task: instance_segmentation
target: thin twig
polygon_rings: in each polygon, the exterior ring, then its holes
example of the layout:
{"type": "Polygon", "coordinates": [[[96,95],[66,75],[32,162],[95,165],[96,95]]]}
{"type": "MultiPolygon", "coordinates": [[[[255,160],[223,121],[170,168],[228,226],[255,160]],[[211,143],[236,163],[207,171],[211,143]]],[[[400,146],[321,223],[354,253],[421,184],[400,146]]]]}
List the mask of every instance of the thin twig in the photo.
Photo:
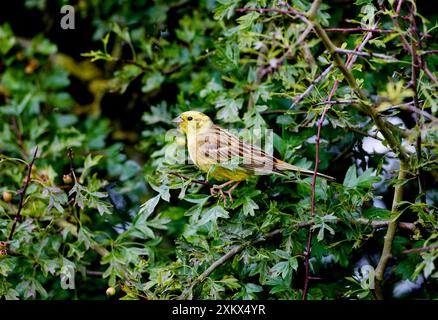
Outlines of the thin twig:
{"type": "Polygon", "coordinates": [[[235,11],[240,12],[252,12],[267,13],[272,12],[276,13],[292,15],[293,18],[297,18],[303,21],[308,27],[301,33],[299,37],[294,44],[290,45],[285,52],[281,57],[273,61],[268,67],[259,69],[257,76],[261,81],[265,75],[273,72],[274,70],[279,68],[290,55],[292,55],[295,48],[299,46],[305,39],[312,30],[313,26],[303,13],[301,13],[290,6],[288,6],[288,9],[270,8],[240,8],[235,11]]]}
{"type": "MultiPolygon", "coordinates": [[[[402,42],[403,47],[405,51],[412,55],[412,49],[407,40],[403,32],[402,31],[397,19],[399,16],[400,11],[403,3],[403,0],[399,0],[397,5],[396,14],[398,15],[390,15],[391,19],[393,22],[395,29],[399,31],[399,35],[402,42]]],[[[433,83],[438,84],[438,80],[430,70],[427,65],[426,61],[422,61],[421,67],[425,73],[433,83]]]]}
{"type": "Polygon", "coordinates": [[[271,8],[239,8],[235,10],[238,12],[257,12],[261,14],[262,13],[278,13],[283,15],[285,14],[293,16],[291,17],[300,19],[304,22],[307,23],[307,19],[304,14],[296,10],[289,6],[289,9],[271,8]]]}
{"type": "Polygon", "coordinates": [[[265,235],[263,235],[252,241],[247,242],[239,245],[233,246],[229,251],[214,262],[199,276],[187,287],[179,297],[179,299],[183,300],[189,298],[190,294],[195,286],[202,282],[216,269],[245,248],[245,247],[264,241],[277,235],[281,233],[283,229],[277,229],[265,235]]]}
{"type": "Polygon", "coordinates": [[[102,277],[104,273],[100,271],[98,271],[86,270],[86,274],[90,276],[102,277]]]}
{"type": "Polygon", "coordinates": [[[378,29],[370,29],[357,27],[355,28],[326,28],[325,30],[328,32],[342,32],[351,33],[360,32],[379,33],[392,33],[396,32],[394,30],[378,29]]]}
{"type": "Polygon", "coordinates": [[[301,100],[310,94],[310,93],[313,89],[321,80],[325,78],[334,67],[334,65],[332,64],[324,70],[319,76],[312,81],[310,85],[304,92],[294,98],[293,102],[289,108],[290,109],[294,106],[298,104],[301,100]]]}
{"type": "Polygon", "coordinates": [[[438,246],[425,246],[427,247],[423,247],[410,249],[403,250],[402,253],[406,254],[415,253],[420,253],[426,251],[431,251],[438,250],[438,246]]]}
{"type": "Polygon", "coordinates": [[[420,54],[423,55],[434,54],[438,54],[438,50],[427,50],[425,51],[424,51],[420,54]]]}
{"type": "MultiPolygon", "coordinates": [[[[187,299],[195,286],[201,283],[215,270],[233,257],[247,247],[267,240],[283,232],[283,229],[276,229],[266,234],[258,236],[255,240],[234,246],[217,260],[212,263],[207,269],[190,284],[179,297],[179,299],[187,299]]],[[[377,220],[373,221],[365,218],[359,218],[353,219],[353,218],[348,220],[352,223],[354,223],[372,226],[374,229],[386,227],[392,222],[389,220],[377,220]]],[[[413,223],[403,222],[398,222],[398,227],[404,229],[415,232],[416,228],[413,223]]],[[[313,221],[305,221],[294,224],[290,229],[299,229],[313,225],[313,221]]],[[[342,218],[337,218],[335,222],[341,222],[342,218]]],[[[318,278],[316,277],[309,277],[310,280],[318,278]]]]}
{"type": "Polygon", "coordinates": [[[38,146],[36,146],[33,156],[30,163],[28,164],[27,169],[27,175],[25,179],[23,187],[17,192],[20,196],[17,212],[13,221],[12,227],[8,238],[8,241],[12,241],[13,237],[18,221],[19,220],[21,216],[21,212],[23,208],[26,191],[30,182],[31,178],[31,174],[33,165],[37,156],[38,148],[38,146]]]}
{"type": "Polygon", "coordinates": [[[318,21],[312,21],[314,25],[314,28],[328,51],[333,55],[335,63],[344,76],[353,93],[358,97],[361,102],[360,105],[364,112],[368,114],[373,120],[373,121],[388,143],[393,152],[399,155],[400,159],[408,163],[409,157],[399,141],[396,138],[388,127],[384,120],[380,117],[376,111],[369,102],[365,94],[360,90],[352,73],[346,66],[337,52],[335,46],[327,35],[327,34],[321,26],[318,21]]]}
{"type": "MultiPolygon", "coordinates": [[[[422,102],[423,104],[423,100],[418,100],[418,93],[417,95],[417,100],[415,101],[410,102],[392,106],[385,108],[386,110],[398,108],[405,110],[411,111],[427,118],[433,122],[438,122],[438,118],[434,116],[423,110],[419,107],[422,102]]],[[[416,80],[415,78],[415,82],[416,84],[416,80]]]]}
{"type": "Polygon", "coordinates": [[[69,167],[70,173],[72,176],[75,182],[77,181],[76,177],[73,164],[73,149],[69,147],[67,155],[69,160],[69,167]]]}
{"type": "Polygon", "coordinates": [[[312,106],[327,105],[345,104],[349,104],[358,103],[358,101],[356,100],[336,100],[332,101],[323,101],[312,105],[312,106]]]}
{"type": "MultiPolygon", "coordinates": [[[[312,220],[315,214],[315,203],[316,185],[316,181],[319,165],[319,154],[320,140],[322,125],[324,121],[327,111],[329,110],[330,104],[327,104],[324,109],[318,121],[317,135],[315,141],[315,163],[314,172],[312,177],[311,190],[311,211],[310,213],[312,220]]],[[[308,235],[306,251],[305,256],[305,277],[303,293],[302,299],[306,301],[309,288],[310,272],[310,267],[311,244],[313,236],[313,229],[311,225],[308,231],[308,235]]],[[[343,67],[348,71],[353,65],[357,58],[357,55],[353,55],[349,54],[347,58],[347,64],[343,67]]],[[[355,49],[355,51],[361,51],[372,36],[372,33],[367,33],[362,42],[355,49]]],[[[328,97],[327,101],[330,101],[338,87],[340,81],[336,79],[328,97]]],[[[326,35],[326,43],[331,42],[326,35]]],[[[342,60],[339,59],[343,65],[342,60]]]]}
{"type": "Polygon", "coordinates": [[[381,59],[388,61],[395,62],[400,61],[394,57],[383,54],[370,52],[357,52],[353,50],[349,50],[338,48],[337,49],[336,47],[335,52],[339,53],[348,54],[352,54],[360,56],[369,57],[373,57],[381,59]]]}
{"type": "Polygon", "coordinates": [[[308,24],[306,29],[302,32],[300,36],[293,45],[290,45],[283,55],[279,58],[277,59],[267,67],[260,70],[260,79],[264,79],[262,78],[267,74],[271,74],[272,72],[280,67],[288,57],[292,55],[296,47],[298,47],[305,39],[312,30],[313,26],[310,24],[308,24]]]}
{"type": "Polygon", "coordinates": [[[356,128],[355,127],[347,126],[346,128],[349,130],[359,134],[365,136],[375,139],[379,141],[383,141],[384,140],[377,135],[375,134],[370,134],[366,132],[356,128]]]}

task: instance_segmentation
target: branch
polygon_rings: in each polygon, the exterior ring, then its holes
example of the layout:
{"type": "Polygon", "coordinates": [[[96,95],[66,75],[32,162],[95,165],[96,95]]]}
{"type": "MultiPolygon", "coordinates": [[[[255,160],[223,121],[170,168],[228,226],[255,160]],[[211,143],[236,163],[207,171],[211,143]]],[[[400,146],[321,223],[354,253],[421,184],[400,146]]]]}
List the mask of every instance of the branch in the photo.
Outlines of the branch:
{"type": "MultiPolygon", "coordinates": [[[[235,10],[238,12],[257,12],[261,14],[262,13],[276,13],[283,14],[292,15],[292,18],[299,19],[300,19],[304,22],[307,23],[308,21],[304,14],[296,10],[289,6],[288,9],[270,8],[239,8],[235,10]]],[[[322,0],[318,0],[316,1],[320,1],[322,0]]]]}
{"type": "Polygon", "coordinates": [[[308,35],[312,30],[313,26],[303,13],[296,10],[289,5],[285,4],[289,9],[269,8],[240,8],[235,11],[240,12],[252,12],[267,13],[272,12],[276,13],[292,15],[292,18],[297,18],[303,21],[307,26],[307,27],[301,34],[294,44],[289,46],[285,53],[279,58],[273,61],[274,63],[269,66],[270,67],[260,69],[257,74],[259,81],[267,74],[272,72],[280,67],[287,58],[292,54],[294,49],[303,42],[308,35]]]}
{"type": "Polygon", "coordinates": [[[334,100],[332,101],[323,101],[312,105],[312,106],[327,105],[345,104],[354,104],[358,102],[357,100],[334,100]]]}
{"type": "MultiPolygon", "coordinates": [[[[391,220],[370,220],[366,218],[351,218],[347,220],[351,223],[356,224],[369,225],[376,229],[387,227],[388,227],[391,222],[391,220]]],[[[402,229],[410,231],[415,232],[417,229],[414,223],[404,222],[398,222],[397,226],[401,229],[402,229]]],[[[307,221],[299,223],[291,227],[294,228],[298,228],[310,226],[314,223],[313,222],[311,219],[311,221],[307,221]]],[[[337,217],[336,222],[343,222],[342,218],[338,218],[337,217]]]]}
{"type": "Polygon", "coordinates": [[[396,32],[394,30],[376,29],[371,29],[356,27],[358,28],[326,28],[325,30],[328,32],[343,32],[350,33],[359,32],[378,33],[392,33],[396,32]]]}
{"type": "Polygon", "coordinates": [[[400,159],[408,164],[408,157],[401,144],[394,136],[383,120],[378,114],[376,110],[370,105],[366,96],[358,87],[355,79],[351,71],[346,66],[336,50],[335,45],[331,41],[324,30],[317,21],[312,21],[316,32],[321,39],[327,50],[331,53],[334,58],[336,65],[343,74],[350,87],[356,96],[361,100],[360,105],[364,110],[372,119],[394,153],[399,155],[400,159]]]}
{"type": "Polygon", "coordinates": [[[324,70],[319,76],[312,81],[310,86],[302,93],[300,95],[296,96],[293,102],[289,108],[290,109],[297,104],[304,98],[310,94],[310,93],[313,89],[321,80],[325,78],[334,67],[334,65],[332,64],[324,70]]]}
{"type": "Polygon", "coordinates": [[[388,61],[394,62],[398,62],[399,60],[391,56],[390,56],[383,54],[376,53],[370,52],[358,52],[353,50],[349,50],[338,48],[335,49],[336,53],[352,54],[360,56],[369,57],[374,57],[388,61]]]}
{"type": "MultiPolygon", "coordinates": [[[[399,30],[399,35],[402,42],[403,47],[405,51],[412,55],[412,48],[410,47],[408,42],[404,34],[403,34],[397,19],[400,12],[403,1],[404,0],[399,0],[397,6],[396,12],[397,14],[396,16],[392,15],[391,14],[391,18],[393,22],[395,28],[399,30]]],[[[425,73],[433,83],[438,84],[438,81],[434,75],[430,70],[428,67],[427,63],[425,61],[421,61],[421,66],[423,70],[425,73]]]]}
{"type": "Polygon", "coordinates": [[[271,73],[276,69],[278,69],[284,62],[293,52],[294,49],[303,42],[310,32],[312,31],[313,27],[309,22],[306,29],[302,32],[300,36],[293,45],[290,45],[286,51],[280,58],[276,59],[274,63],[269,65],[269,67],[260,70],[260,74],[259,76],[261,80],[266,74],[271,73]]]}
{"type": "Polygon", "coordinates": [[[315,18],[317,14],[317,10],[318,11],[320,6],[322,2],[322,0],[315,0],[312,4],[311,8],[310,9],[307,13],[307,16],[311,19],[315,18]]]}
{"type": "MultiPolygon", "coordinates": [[[[318,126],[317,133],[315,141],[315,166],[312,178],[311,189],[311,211],[310,213],[312,220],[315,214],[315,207],[316,181],[319,165],[319,156],[320,138],[322,126],[327,112],[331,104],[327,104],[324,109],[318,122],[318,126]]],[[[311,243],[313,236],[313,230],[312,225],[309,227],[308,234],[307,245],[305,255],[305,276],[302,300],[306,300],[308,292],[309,286],[309,280],[311,280],[310,271],[310,265],[311,243]]],[[[360,45],[355,48],[355,51],[361,51],[372,35],[371,33],[368,33],[363,40],[360,45]]],[[[343,66],[346,68],[351,68],[356,60],[357,56],[349,55],[347,58],[347,66],[343,66]]],[[[335,80],[327,101],[331,100],[339,85],[339,80],[335,80]]],[[[313,16],[308,16],[311,18],[313,16]]]]}
{"type": "Polygon", "coordinates": [[[100,271],[86,270],[86,274],[90,276],[94,276],[102,278],[102,277],[104,273],[100,271]]]}
{"type": "MultiPolygon", "coordinates": [[[[381,288],[381,284],[386,266],[389,260],[392,256],[392,245],[393,241],[396,231],[398,223],[398,217],[390,221],[386,234],[384,238],[384,245],[380,259],[377,267],[375,271],[375,279],[376,277],[375,289],[376,295],[379,300],[383,300],[383,296],[381,288]]],[[[391,212],[395,215],[399,212],[399,205],[402,200],[403,196],[403,183],[406,177],[407,173],[408,165],[404,161],[400,161],[400,167],[398,176],[394,191],[394,195],[391,212]]]]}
{"type": "Polygon", "coordinates": [[[23,208],[25,195],[26,195],[26,191],[30,182],[31,178],[30,179],[33,165],[37,156],[38,148],[38,146],[36,146],[33,156],[30,163],[27,167],[27,175],[25,179],[23,187],[17,192],[20,196],[17,212],[13,221],[13,224],[7,241],[11,241],[13,238],[17,223],[21,216],[21,212],[23,208]]]}
{"type": "Polygon", "coordinates": [[[416,248],[404,250],[401,252],[405,254],[414,253],[418,253],[426,251],[431,251],[438,250],[438,246],[428,246],[424,247],[416,248]]]}
{"type": "Polygon", "coordinates": [[[232,247],[232,249],[222,256],[217,260],[190,284],[183,292],[178,299],[183,300],[187,299],[195,286],[202,282],[216,269],[245,248],[246,247],[257,243],[262,242],[279,234],[282,232],[282,229],[277,229],[265,235],[259,237],[253,241],[251,241],[238,245],[232,247]]]}
{"type": "Polygon", "coordinates": [[[348,126],[346,126],[346,130],[347,129],[354,132],[364,136],[368,137],[381,141],[383,141],[384,140],[377,135],[369,134],[368,132],[360,130],[360,129],[354,127],[348,126]]]}
{"type": "MultiPolygon", "coordinates": [[[[217,260],[212,263],[207,269],[190,284],[178,298],[182,300],[187,299],[195,286],[203,282],[211,273],[245,248],[251,245],[263,242],[277,235],[282,233],[283,229],[276,229],[265,235],[261,235],[257,238],[255,240],[234,246],[217,260]]],[[[366,225],[370,225],[375,229],[388,226],[391,222],[390,220],[377,220],[371,221],[365,218],[359,218],[355,219],[349,219],[350,222],[366,225]]],[[[415,232],[416,228],[413,223],[403,222],[399,222],[398,225],[399,228],[415,232]]],[[[313,225],[313,221],[305,221],[294,224],[289,228],[293,229],[297,229],[313,225]]],[[[341,222],[342,218],[337,218],[336,222],[341,222]]],[[[316,279],[316,277],[309,277],[309,279],[316,279]]]]}
{"type": "Polygon", "coordinates": [[[436,54],[438,53],[438,50],[425,50],[427,51],[423,51],[421,54],[421,55],[436,54]]]}

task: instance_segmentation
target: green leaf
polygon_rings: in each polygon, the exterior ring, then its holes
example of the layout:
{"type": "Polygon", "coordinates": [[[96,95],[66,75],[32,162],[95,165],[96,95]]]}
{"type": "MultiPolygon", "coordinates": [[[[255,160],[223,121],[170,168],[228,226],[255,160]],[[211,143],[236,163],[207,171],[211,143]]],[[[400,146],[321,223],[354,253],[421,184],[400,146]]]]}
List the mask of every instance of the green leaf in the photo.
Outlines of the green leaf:
{"type": "Polygon", "coordinates": [[[229,215],[227,211],[222,207],[217,205],[204,211],[202,214],[201,219],[198,221],[198,225],[203,225],[211,221],[216,222],[218,218],[225,218],[225,219],[229,218],[229,215]]]}
{"type": "Polygon", "coordinates": [[[9,24],[8,23],[4,23],[4,24],[0,26],[0,52],[2,55],[6,55],[14,46],[16,43],[16,39],[13,34],[12,30],[9,24]]]}
{"type": "Polygon", "coordinates": [[[99,163],[103,156],[101,155],[97,155],[93,157],[90,153],[86,158],[85,160],[83,169],[81,175],[79,179],[82,183],[84,182],[86,175],[87,177],[89,173],[91,168],[99,164],[99,163]]]}
{"type": "Polygon", "coordinates": [[[140,206],[139,215],[143,215],[146,220],[154,211],[161,197],[162,196],[158,195],[150,199],[140,206]]]}
{"type": "Polygon", "coordinates": [[[250,215],[250,216],[254,216],[255,214],[255,210],[258,210],[259,208],[258,204],[253,200],[250,198],[246,197],[244,202],[243,205],[242,209],[245,216],[250,215]]]}
{"type": "Polygon", "coordinates": [[[351,165],[348,169],[344,179],[343,185],[348,188],[352,188],[356,186],[357,184],[357,178],[355,165],[351,165]]]}
{"type": "Polygon", "coordinates": [[[280,275],[280,273],[283,279],[284,279],[289,271],[289,262],[287,261],[282,261],[278,263],[271,268],[270,271],[271,272],[273,277],[276,277],[280,275]]]}

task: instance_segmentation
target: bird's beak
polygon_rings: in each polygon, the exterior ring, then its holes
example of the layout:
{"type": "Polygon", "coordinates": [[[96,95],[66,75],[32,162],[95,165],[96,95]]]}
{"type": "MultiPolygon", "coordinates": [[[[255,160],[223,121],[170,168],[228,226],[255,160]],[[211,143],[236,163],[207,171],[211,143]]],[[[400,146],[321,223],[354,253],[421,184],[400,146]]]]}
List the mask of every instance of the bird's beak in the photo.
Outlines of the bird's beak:
{"type": "Polygon", "coordinates": [[[182,116],[179,116],[175,118],[171,121],[174,123],[179,124],[183,122],[182,118],[180,117],[182,116]]]}

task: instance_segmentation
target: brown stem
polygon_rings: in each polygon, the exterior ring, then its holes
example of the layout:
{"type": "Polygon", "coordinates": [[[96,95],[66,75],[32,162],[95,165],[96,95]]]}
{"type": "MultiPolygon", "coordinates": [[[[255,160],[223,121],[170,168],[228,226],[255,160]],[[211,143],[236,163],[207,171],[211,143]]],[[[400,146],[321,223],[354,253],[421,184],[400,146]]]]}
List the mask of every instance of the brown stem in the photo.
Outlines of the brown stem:
{"type": "Polygon", "coordinates": [[[436,54],[438,53],[438,50],[425,50],[427,51],[423,51],[421,54],[421,55],[436,54]]]}
{"type": "Polygon", "coordinates": [[[297,104],[304,98],[310,94],[310,93],[313,89],[321,80],[325,78],[334,67],[334,65],[332,64],[324,70],[319,76],[312,81],[310,86],[302,93],[300,95],[296,96],[292,103],[290,108],[291,108],[297,104]]]}
{"type": "Polygon", "coordinates": [[[103,272],[90,270],[86,270],[86,274],[90,276],[102,277],[103,276],[103,272]]]}
{"type": "MultiPolygon", "coordinates": [[[[391,18],[393,22],[395,29],[396,29],[401,33],[399,34],[404,50],[406,51],[412,55],[412,49],[407,40],[401,29],[397,19],[398,19],[401,8],[403,1],[404,0],[399,0],[398,2],[396,11],[397,15],[391,15],[391,18]]],[[[433,83],[438,84],[438,81],[434,75],[430,70],[427,64],[424,60],[421,66],[423,70],[425,73],[433,83]]]]}
{"type": "MultiPolygon", "coordinates": [[[[269,8],[239,8],[235,10],[238,12],[248,12],[269,13],[275,13],[291,15],[292,18],[297,18],[303,20],[305,23],[307,19],[306,19],[305,15],[296,10],[291,7],[288,8],[290,9],[269,8]]],[[[322,0],[318,0],[316,1],[320,1],[322,0]]]]}
{"type": "Polygon", "coordinates": [[[425,246],[427,247],[416,248],[403,250],[402,253],[407,254],[414,253],[418,253],[426,251],[431,251],[438,250],[438,246],[425,246]]]}
{"type": "MultiPolygon", "coordinates": [[[[311,189],[311,210],[310,215],[313,220],[315,213],[315,209],[316,179],[318,171],[319,165],[319,156],[320,138],[322,126],[326,114],[330,107],[330,104],[327,104],[324,109],[318,122],[317,135],[315,141],[315,166],[312,178],[311,189]]],[[[307,296],[309,288],[310,272],[310,267],[311,244],[313,236],[313,230],[312,225],[309,226],[307,243],[305,255],[305,273],[303,293],[302,300],[307,300],[307,296]]],[[[369,40],[373,34],[367,33],[363,41],[355,49],[355,51],[361,51],[369,40]]],[[[347,64],[345,67],[347,70],[352,67],[357,57],[353,55],[348,55],[347,60],[347,64]]],[[[339,85],[339,80],[335,80],[335,81],[328,97],[327,101],[331,100],[339,85]]],[[[310,20],[313,17],[309,16],[310,20]]],[[[341,59],[342,65],[343,63],[341,59]]]]}
{"type": "MultiPolygon", "coordinates": [[[[190,284],[190,285],[179,297],[179,299],[187,299],[195,286],[201,283],[216,269],[232,258],[234,256],[243,250],[247,246],[255,244],[260,243],[273,237],[281,233],[284,229],[275,229],[267,234],[260,236],[253,241],[248,243],[244,243],[239,245],[234,246],[226,253],[217,260],[190,284]]],[[[371,221],[365,218],[349,219],[350,223],[356,223],[366,225],[370,225],[375,229],[379,228],[386,227],[390,224],[391,220],[379,220],[371,221]]],[[[415,231],[417,229],[413,223],[403,222],[399,222],[398,225],[399,228],[411,231],[415,231]]],[[[295,224],[289,228],[293,229],[297,229],[313,225],[313,221],[304,221],[295,224]]],[[[310,275],[309,279],[319,279],[316,277],[311,277],[310,275]]],[[[336,218],[338,222],[343,221],[339,218],[336,218]]]]}
{"type": "Polygon", "coordinates": [[[349,33],[360,32],[379,33],[392,33],[396,32],[394,30],[376,29],[371,29],[356,27],[358,28],[326,28],[325,30],[328,32],[344,32],[349,33]]]}
{"type": "Polygon", "coordinates": [[[14,219],[8,239],[8,241],[12,241],[13,237],[18,221],[19,220],[21,216],[21,212],[23,208],[26,191],[30,182],[31,178],[31,174],[33,165],[37,156],[38,148],[38,146],[36,146],[33,156],[30,163],[28,164],[27,169],[27,175],[25,179],[23,187],[17,192],[20,196],[17,212],[14,219]]]}
{"type": "Polygon", "coordinates": [[[376,53],[370,52],[356,52],[353,50],[349,50],[338,48],[337,48],[334,50],[338,53],[348,54],[352,54],[360,56],[369,57],[374,57],[388,61],[396,62],[399,61],[399,60],[391,56],[390,56],[383,54],[376,53]]]}
{"type": "Polygon", "coordinates": [[[364,93],[360,90],[352,73],[346,66],[337,52],[335,45],[331,41],[324,30],[317,21],[313,21],[314,28],[324,44],[327,50],[333,55],[335,64],[343,74],[350,87],[356,96],[361,100],[360,104],[364,112],[366,112],[372,119],[394,153],[398,154],[401,160],[408,163],[408,157],[401,144],[394,136],[386,124],[375,109],[370,105],[367,98],[364,93]]]}

